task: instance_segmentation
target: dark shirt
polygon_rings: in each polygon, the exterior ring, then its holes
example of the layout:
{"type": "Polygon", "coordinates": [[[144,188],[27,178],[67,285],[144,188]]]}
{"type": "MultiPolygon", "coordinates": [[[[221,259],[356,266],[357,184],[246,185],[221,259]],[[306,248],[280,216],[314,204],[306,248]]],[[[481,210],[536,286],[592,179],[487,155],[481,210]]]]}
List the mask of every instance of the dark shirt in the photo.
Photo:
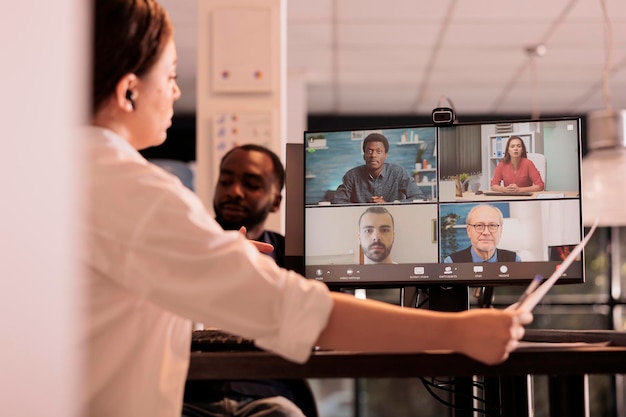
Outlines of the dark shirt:
{"type": "Polygon", "coordinates": [[[184,403],[208,403],[219,401],[224,398],[238,399],[249,398],[258,399],[279,396],[285,397],[293,402],[295,401],[294,395],[288,385],[286,381],[278,380],[188,380],[185,386],[184,403]]]}
{"type": "Polygon", "coordinates": [[[265,230],[264,232],[257,241],[272,244],[274,248],[274,251],[266,254],[271,257],[272,257],[279,266],[284,267],[285,249],[285,237],[278,233],[270,231],[265,230]]]}
{"type": "Polygon", "coordinates": [[[463,250],[453,253],[444,259],[444,263],[463,262],[471,262],[475,263],[488,262],[520,262],[521,260],[519,256],[515,252],[502,249],[496,249],[493,256],[489,260],[484,260],[478,256],[471,246],[463,250]]]}
{"type": "Polygon", "coordinates": [[[425,200],[426,197],[404,168],[398,165],[385,163],[379,176],[374,178],[369,174],[365,165],[363,165],[350,169],[343,177],[342,183],[337,189],[331,201],[334,204],[363,203],[372,203],[373,196],[382,196],[385,201],[390,202],[398,201],[403,202],[411,202],[414,200],[425,200]]]}

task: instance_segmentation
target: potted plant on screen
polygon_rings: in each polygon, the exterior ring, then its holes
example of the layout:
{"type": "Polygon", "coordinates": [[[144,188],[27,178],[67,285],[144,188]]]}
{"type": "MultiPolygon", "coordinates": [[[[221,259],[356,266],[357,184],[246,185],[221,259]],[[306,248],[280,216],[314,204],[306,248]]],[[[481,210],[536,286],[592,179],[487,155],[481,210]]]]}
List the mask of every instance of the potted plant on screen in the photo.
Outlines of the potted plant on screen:
{"type": "Polygon", "coordinates": [[[427,143],[426,142],[422,142],[418,145],[417,152],[415,162],[415,166],[416,170],[423,169],[427,169],[427,167],[423,165],[423,158],[425,151],[427,147],[427,143]]]}
{"type": "Polygon", "coordinates": [[[470,176],[468,173],[462,173],[458,175],[458,178],[462,186],[464,192],[468,190],[468,188],[470,176]]]}

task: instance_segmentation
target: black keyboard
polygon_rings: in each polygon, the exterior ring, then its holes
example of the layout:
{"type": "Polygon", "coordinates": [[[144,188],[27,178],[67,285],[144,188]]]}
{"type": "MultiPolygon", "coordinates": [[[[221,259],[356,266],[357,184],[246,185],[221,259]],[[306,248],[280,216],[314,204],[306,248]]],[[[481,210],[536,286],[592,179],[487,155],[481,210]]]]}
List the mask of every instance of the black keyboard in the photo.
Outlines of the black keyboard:
{"type": "Polygon", "coordinates": [[[261,349],[255,346],[253,340],[228,333],[218,329],[205,329],[203,330],[194,330],[192,334],[191,351],[204,351],[208,352],[215,351],[261,351],[261,349]]]}

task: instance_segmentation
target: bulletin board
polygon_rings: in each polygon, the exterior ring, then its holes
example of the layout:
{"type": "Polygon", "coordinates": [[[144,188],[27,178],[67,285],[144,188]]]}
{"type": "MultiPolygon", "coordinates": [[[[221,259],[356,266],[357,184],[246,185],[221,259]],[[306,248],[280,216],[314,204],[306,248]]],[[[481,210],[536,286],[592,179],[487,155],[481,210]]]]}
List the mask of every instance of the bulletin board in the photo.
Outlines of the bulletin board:
{"type": "Polygon", "coordinates": [[[221,113],[214,115],[212,122],[213,137],[213,149],[211,153],[213,157],[213,167],[217,168],[224,154],[234,147],[237,146],[250,143],[260,145],[272,149],[274,148],[272,141],[272,112],[241,112],[221,113]]]}
{"type": "Polygon", "coordinates": [[[273,57],[276,52],[273,46],[275,35],[273,31],[277,30],[277,23],[273,22],[272,8],[256,7],[243,7],[239,8],[223,8],[213,11],[212,28],[212,87],[214,92],[223,93],[240,93],[271,92],[272,88],[273,70],[272,64],[273,57]]]}

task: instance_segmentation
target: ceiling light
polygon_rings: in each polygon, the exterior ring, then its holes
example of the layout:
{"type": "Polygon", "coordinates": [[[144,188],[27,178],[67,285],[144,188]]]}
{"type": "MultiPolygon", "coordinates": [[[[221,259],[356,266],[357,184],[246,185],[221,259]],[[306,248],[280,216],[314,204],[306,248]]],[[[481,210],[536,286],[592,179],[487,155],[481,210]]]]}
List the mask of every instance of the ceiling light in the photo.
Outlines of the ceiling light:
{"type": "Polygon", "coordinates": [[[589,113],[587,119],[587,139],[589,154],[583,159],[582,168],[582,199],[583,221],[586,226],[591,226],[597,218],[600,226],[626,226],[626,195],[622,182],[626,180],[626,150],[625,146],[626,110],[616,111],[612,109],[609,86],[613,40],[611,25],[605,0],[601,0],[605,30],[605,53],[606,57],[603,78],[603,90],[606,109],[589,113]]]}
{"type": "Polygon", "coordinates": [[[589,227],[598,217],[600,226],[626,226],[626,192],[624,192],[626,179],[626,150],[625,145],[626,111],[601,110],[589,114],[587,120],[587,140],[589,152],[582,162],[582,179],[583,221],[589,227]]]}

